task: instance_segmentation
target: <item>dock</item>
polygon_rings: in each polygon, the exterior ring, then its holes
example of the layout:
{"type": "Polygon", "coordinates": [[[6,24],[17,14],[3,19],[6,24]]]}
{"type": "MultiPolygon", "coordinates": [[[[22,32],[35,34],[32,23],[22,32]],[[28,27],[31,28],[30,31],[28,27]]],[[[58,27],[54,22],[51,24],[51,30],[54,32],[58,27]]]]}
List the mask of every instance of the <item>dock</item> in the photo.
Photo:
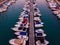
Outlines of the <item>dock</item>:
{"type": "Polygon", "coordinates": [[[32,4],[33,0],[30,0],[30,25],[29,36],[29,45],[35,45],[35,41],[34,36],[35,38],[34,33],[34,25],[33,18],[34,12],[33,14],[34,11],[33,6],[33,2],[32,4]]]}
{"type": "MultiPolygon", "coordinates": [[[[21,41],[20,39],[23,39],[25,41],[25,43],[24,42],[21,44],[26,45],[27,41],[29,42],[29,45],[42,45],[43,44],[43,45],[47,45],[48,44],[48,41],[45,41],[45,37],[46,36],[44,32],[42,29],[38,29],[35,31],[34,27],[35,28],[35,21],[34,20],[35,17],[34,17],[34,14],[36,15],[37,18],[39,18],[40,16],[37,17],[37,15],[39,15],[40,13],[39,9],[36,7],[35,2],[36,0],[26,0],[26,2],[27,4],[25,4],[26,6],[29,5],[28,8],[27,7],[24,7],[25,9],[23,9],[24,11],[21,13],[21,15],[19,16],[19,21],[17,23],[14,28],[12,28],[12,30],[17,31],[14,34],[17,35],[17,38],[21,41]],[[28,29],[29,28],[29,33],[27,33],[27,30],[24,31],[23,29],[25,27],[25,29],[28,29]],[[27,21],[26,19],[29,19],[29,21],[27,21]],[[28,17],[25,17],[27,15],[28,17]],[[36,31],[38,31],[36,34],[36,31]],[[26,10],[26,8],[28,9],[26,10]],[[28,10],[30,10],[29,12],[28,10]],[[28,26],[28,28],[26,28],[28,26]],[[29,34],[29,36],[27,34],[29,34]],[[34,12],[36,12],[34,13],[34,12]],[[23,20],[21,21],[21,20],[23,20]],[[40,36],[38,37],[38,36],[40,36]],[[35,6],[34,5],[35,5],[35,6]],[[22,19],[21,19],[22,18],[22,19]],[[26,21],[27,21],[27,22],[26,21]],[[29,23],[29,24],[28,23],[29,23]],[[28,25],[27,24],[28,24],[28,25]],[[27,25],[27,26],[26,26],[27,25]],[[39,31],[38,31],[39,30],[39,31]],[[39,33],[38,32],[39,32],[39,33]],[[38,38],[38,39],[37,39],[38,38]],[[40,38],[40,39],[39,38],[40,38]],[[43,39],[42,39],[43,38],[43,39]],[[29,40],[28,39],[29,39],[29,40]],[[43,42],[43,43],[42,43],[43,42]]],[[[12,41],[11,40],[9,41],[10,44],[17,44],[20,45],[21,43],[17,43],[15,42],[16,39],[13,41],[13,38],[12,41]],[[13,42],[12,42],[13,41],[13,42]]],[[[41,22],[41,20],[39,19],[36,24],[42,24],[43,25],[43,22],[41,22]]],[[[38,25],[37,25],[38,26],[38,25]]],[[[40,25],[41,26],[41,25],[40,25]]]]}

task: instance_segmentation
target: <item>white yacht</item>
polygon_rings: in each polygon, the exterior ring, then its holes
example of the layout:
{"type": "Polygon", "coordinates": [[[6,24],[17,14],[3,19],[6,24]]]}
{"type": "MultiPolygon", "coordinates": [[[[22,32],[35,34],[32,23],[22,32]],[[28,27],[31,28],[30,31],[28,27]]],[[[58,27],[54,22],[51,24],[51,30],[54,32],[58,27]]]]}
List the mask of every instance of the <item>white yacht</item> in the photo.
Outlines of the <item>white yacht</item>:
{"type": "Polygon", "coordinates": [[[46,40],[43,41],[46,43],[41,43],[39,39],[37,42],[36,40],[36,45],[48,45],[50,43],[46,40]]]}
{"type": "Polygon", "coordinates": [[[41,21],[40,17],[34,17],[34,21],[38,21],[36,20],[41,21]]]}
{"type": "Polygon", "coordinates": [[[9,39],[9,43],[12,45],[26,45],[26,41],[22,39],[11,39],[10,41],[9,39]]]}
{"type": "Polygon", "coordinates": [[[14,34],[19,36],[20,35],[27,35],[26,31],[17,31],[19,32],[15,32],[14,34]]]}
{"type": "Polygon", "coordinates": [[[37,37],[36,45],[47,45],[49,43],[46,39],[45,41],[45,38],[46,35],[42,29],[37,29],[36,32],[36,39],[37,37]]]}
{"type": "Polygon", "coordinates": [[[43,32],[45,31],[41,29],[38,29],[34,32],[36,32],[36,37],[45,37],[47,35],[43,32]]]}
{"type": "Polygon", "coordinates": [[[28,41],[28,36],[26,35],[24,36],[21,35],[17,36],[17,38],[21,39],[25,39],[23,40],[28,41]]]}
{"type": "Polygon", "coordinates": [[[22,28],[18,29],[20,27],[13,27],[15,28],[10,28],[14,31],[23,31],[23,29],[22,28]]]}
{"type": "Polygon", "coordinates": [[[55,4],[57,3],[53,1],[53,0],[49,2],[48,2],[50,7],[53,8],[55,8],[57,4],[55,4]]]}
{"type": "Polygon", "coordinates": [[[35,23],[35,27],[43,27],[43,25],[44,27],[43,22],[38,22],[40,21],[36,22],[35,23]]]}
{"type": "Polygon", "coordinates": [[[57,14],[58,18],[60,18],[60,14],[57,14]]]}
{"type": "Polygon", "coordinates": [[[60,10],[56,10],[58,11],[53,11],[54,14],[60,14],[60,10]]]}

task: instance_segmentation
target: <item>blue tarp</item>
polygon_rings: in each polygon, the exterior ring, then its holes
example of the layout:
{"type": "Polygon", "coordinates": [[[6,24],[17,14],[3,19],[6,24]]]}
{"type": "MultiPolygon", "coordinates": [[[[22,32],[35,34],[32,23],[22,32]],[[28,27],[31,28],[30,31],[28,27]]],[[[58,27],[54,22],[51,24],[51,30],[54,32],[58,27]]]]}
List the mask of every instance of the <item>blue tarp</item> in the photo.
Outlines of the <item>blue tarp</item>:
{"type": "Polygon", "coordinates": [[[27,11],[25,11],[25,14],[29,14],[29,12],[27,11]]]}
{"type": "Polygon", "coordinates": [[[26,32],[20,32],[20,35],[26,35],[26,32]]]}
{"type": "Polygon", "coordinates": [[[42,36],[42,33],[37,33],[37,36],[42,36]]]}
{"type": "Polygon", "coordinates": [[[2,6],[4,5],[0,5],[0,8],[4,7],[2,6]]]}
{"type": "Polygon", "coordinates": [[[24,18],[28,18],[28,16],[24,16],[24,18]]]}
{"type": "Polygon", "coordinates": [[[36,24],[41,24],[41,22],[36,22],[36,24]]]}

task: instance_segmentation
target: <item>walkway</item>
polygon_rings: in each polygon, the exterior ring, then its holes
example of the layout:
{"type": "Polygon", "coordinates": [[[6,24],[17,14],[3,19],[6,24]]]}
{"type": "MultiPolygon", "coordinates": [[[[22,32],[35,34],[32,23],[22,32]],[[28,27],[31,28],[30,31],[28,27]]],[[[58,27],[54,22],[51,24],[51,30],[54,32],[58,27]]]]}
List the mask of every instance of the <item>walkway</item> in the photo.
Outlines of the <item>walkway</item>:
{"type": "Polygon", "coordinates": [[[30,25],[29,36],[29,45],[35,45],[34,34],[34,27],[33,16],[33,5],[32,1],[34,0],[30,0],[30,25]]]}

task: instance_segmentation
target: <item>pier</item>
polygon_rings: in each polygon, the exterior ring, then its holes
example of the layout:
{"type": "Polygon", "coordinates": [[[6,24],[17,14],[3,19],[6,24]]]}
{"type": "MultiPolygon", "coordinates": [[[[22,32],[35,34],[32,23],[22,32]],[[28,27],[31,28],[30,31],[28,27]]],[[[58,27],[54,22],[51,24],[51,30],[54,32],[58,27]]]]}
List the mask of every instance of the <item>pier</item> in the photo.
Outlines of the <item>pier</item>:
{"type": "Polygon", "coordinates": [[[29,45],[35,45],[35,41],[34,36],[35,38],[34,33],[34,25],[33,18],[34,12],[33,14],[34,11],[33,6],[33,2],[32,4],[33,0],[30,0],[30,25],[29,36],[29,45]]]}

